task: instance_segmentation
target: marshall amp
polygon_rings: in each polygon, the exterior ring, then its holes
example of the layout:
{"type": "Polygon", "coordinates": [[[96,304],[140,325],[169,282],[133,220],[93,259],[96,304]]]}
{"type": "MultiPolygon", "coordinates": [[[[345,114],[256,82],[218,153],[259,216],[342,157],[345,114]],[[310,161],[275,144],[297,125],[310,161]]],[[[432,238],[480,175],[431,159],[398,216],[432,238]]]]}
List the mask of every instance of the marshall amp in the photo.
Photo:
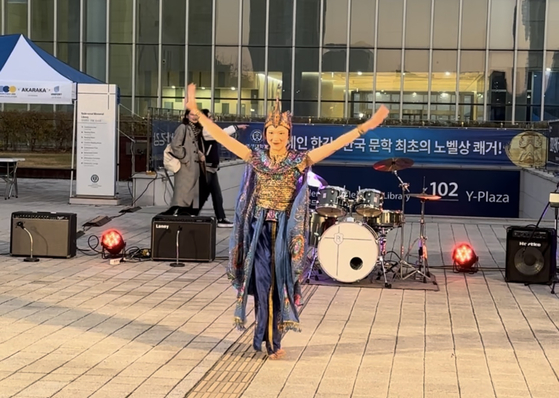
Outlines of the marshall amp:
{"type": "Polygon", "coordinates": [[[178,260],[189,262],[210,262],[215,260],[216,240],[216,227],[217,225],[215,217],[208,217],[184,215],[160,215],[155,216],[152,220],[152,237],[151,242],[152,256],[152,260],[175,260],[177,257],[177,246],[178,248],[178,260]]]}
{"type": "Polygon", "coordinates": [[[13,212],[11,218],[10,254],[13,256],[30,256],[31,250],[30,234],[33,240],[33,257],[40,257],[65,258],[75,257],[76,251],[77,217],[75,213],[35,212],[13,212]]]}
{"type": "Polygon", "coordinates": [[[549,228],[541,228],[512,226],[507,229],[506,256],[506,263],[505,278],[507,282],[515,282],[529,284],[550,284],[556,272],[556,230],[549,228]]]}

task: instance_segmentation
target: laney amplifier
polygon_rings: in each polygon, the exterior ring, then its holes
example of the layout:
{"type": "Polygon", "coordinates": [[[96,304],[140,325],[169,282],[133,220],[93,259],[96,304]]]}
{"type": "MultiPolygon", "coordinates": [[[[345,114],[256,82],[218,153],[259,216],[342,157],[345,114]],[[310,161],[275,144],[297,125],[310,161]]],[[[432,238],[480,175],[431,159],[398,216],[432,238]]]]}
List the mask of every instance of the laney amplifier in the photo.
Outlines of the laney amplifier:
{"type": "Polygon", "coordinates": [[[207,217],[183,215],[160,215],[155,216],[152,220],[152,237],[151,241],[152,255],[152,260],[176,260],[178,251],[178,260],[189,262],[210,262],[215,260],[216,240],[216,219],[213,217],[207,217]]]}
{"type": "Polygon", "coordinates": [[[40,257],[68,258],[76,256],[76,244],[77,218],[75,213],[35,212],[13,212],[11,220],[10,254],[13,256],[30,256],[31,252],[31,245],[30,234],[33,240],[33,257],[40,257]]]}

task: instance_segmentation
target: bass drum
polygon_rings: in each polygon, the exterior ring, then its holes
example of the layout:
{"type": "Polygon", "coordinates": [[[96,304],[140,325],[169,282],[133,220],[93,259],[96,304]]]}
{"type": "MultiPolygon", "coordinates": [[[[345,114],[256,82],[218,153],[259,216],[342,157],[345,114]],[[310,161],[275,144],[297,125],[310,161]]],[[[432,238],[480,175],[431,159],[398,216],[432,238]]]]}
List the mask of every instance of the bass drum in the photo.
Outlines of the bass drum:
{"type": "Polygon", "coordinates": [[[322,270],[333,279],[345,283],[350,283],[362,280],[370,274],[375,266],[379,255],[379,248],[378,237],[374,230],[366,224],[355,222],[346,221],[337,223],[325,230],[319,241],[317,250],[319,262],[322,270]]]}

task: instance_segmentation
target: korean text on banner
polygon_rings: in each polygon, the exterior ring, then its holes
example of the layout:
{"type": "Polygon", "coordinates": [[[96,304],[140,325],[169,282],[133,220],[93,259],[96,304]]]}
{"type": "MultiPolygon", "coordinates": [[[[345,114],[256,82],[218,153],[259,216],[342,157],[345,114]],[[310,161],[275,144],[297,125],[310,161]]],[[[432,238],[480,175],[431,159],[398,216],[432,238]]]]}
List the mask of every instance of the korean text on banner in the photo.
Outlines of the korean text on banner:
{"type": "MultiPolygon", "coordinates": [[[[329,157],[327,161],[349,163],[371,163],[391,157],[411,157],[417,164],[495,166],[514,166],[507,156],[505,148],[521,130],[447,128],[379,127],[356,140],[329,157]]],[[[292,148],[303,151],[313,149],[331,142],[344,133],[351,130],[354,126],[331,125],[307,125],[297,124],[293,126],[292,148]]],[[[163,151],[179,122],[155,120],[153,124],[153,157],[155,165],[162,163],[163,151]]],[[[245,144],[253,148],[266,145],[262,123],[249,123],[249,127],[239,134],[239,139],[245,144]]],[[[233,123],[220,123],[223,127],[233,123]]]]}

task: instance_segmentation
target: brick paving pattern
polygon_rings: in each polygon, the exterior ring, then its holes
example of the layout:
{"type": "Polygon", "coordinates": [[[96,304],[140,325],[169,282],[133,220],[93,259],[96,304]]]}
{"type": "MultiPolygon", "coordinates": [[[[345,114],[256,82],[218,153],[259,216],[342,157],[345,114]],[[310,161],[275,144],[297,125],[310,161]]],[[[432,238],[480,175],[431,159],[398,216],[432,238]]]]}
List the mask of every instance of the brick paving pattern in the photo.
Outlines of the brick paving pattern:
{"type": "MultiPolygon", "coordinates": [[[[32,264],[4,255],[0,256],[0,397],[143,397],[327,397],[552,397],[559,391],[559,298],[550,292],[549,286],[504,283],[505,247],[505,226],[533,223],[523,220],[428,217],[427,231],[430,264],[440,286],[440,292],[373,288],[306,286],[315,290],[306,294],[301,333],[286,333],[283,343],[288,355],[281,361],[270,361],[249,349],[253,330],[241,334],[232,327],[232,316],[235,294],[223,272],[229,230],[218,229],[218,260],[213,263],[190,263],[184,268],[171,268],[168,262],[125,262],[114,266],[96,256],[79,255],[71,259],[44,259],[32,264]],[[448,267],[454,243],[470,241],[480,258],[481,270],[476,274],[455,274],[448,267]]],[[[20,180],[20,198],[4,201],[0,207],[0,253],[9,252],[9,221],[12,211],[39,210],[78,213],[79,225],[98,215],[117,215],[121,207],[67,205],[67,181],[20,180]]],[[[129,246],[150,247],[150,219],[162,209],[148,208],[115,219],[105,226],[87,231],[98,235],[108,227],[121,229],[129,246]]],[[[405,241],[410,245],[418,231],[417,217],[410,216],[405,241]]],[[[399,237],[392,231],[389,244],[395,250],[399,245],[399,237]]],[[[87,235],[78,240],[79,247],[87,250],[87,235]]]]}

